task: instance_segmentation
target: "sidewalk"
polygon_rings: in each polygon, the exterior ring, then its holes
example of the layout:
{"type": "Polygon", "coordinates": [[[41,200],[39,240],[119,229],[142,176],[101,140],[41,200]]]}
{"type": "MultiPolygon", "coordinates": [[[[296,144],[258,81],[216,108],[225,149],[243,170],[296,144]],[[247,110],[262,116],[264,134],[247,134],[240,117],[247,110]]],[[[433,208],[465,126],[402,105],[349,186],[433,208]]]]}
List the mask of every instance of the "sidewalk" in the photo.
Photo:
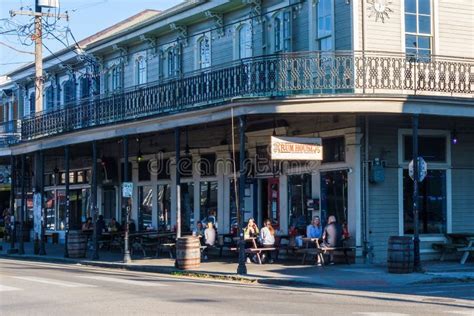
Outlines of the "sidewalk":
{"type": "Polygon", "coordinates": [[[367,289],[374,288],[382,288],[401,287],[418,283],[463,282],[474,282],[474,264],[472,260],[461,266],[458,261],[446,262],[423,262],[424,273],[400,274],[389,274],[384,265],[369,265],[365,264],[339,265],[320,267],[309,265],[301,265],[300,261],[292,261],[282,260],[278,263],[261,265],[255,264],[247,264],[248,274],[243,278],[236,274],[238,260],[234,257],[225,257],[211,256],[210,260],[202,263],[199,269],[184,272],[174,268],[174,260],[167,258],[150,258],[132,257],[133,262],[127,265],[122,262],[123,256],[119,252],[101,251],[99,260],[93,261],[88,258],[80,259],[74,259],[64,258],[64,245],[58,245],[46,244],[46,256],[33,255],[33,243],[25,243],[25,255],[12,254],[8,255],[9,244],[3,243],[3,251],[0,251],[0,257],[39,261],[67,263],[76,264],[169,274],[205,277],[228,280],[237,280],[248,282],[283,285],[342,288],[350,289],[363,288],[367,289]]]}

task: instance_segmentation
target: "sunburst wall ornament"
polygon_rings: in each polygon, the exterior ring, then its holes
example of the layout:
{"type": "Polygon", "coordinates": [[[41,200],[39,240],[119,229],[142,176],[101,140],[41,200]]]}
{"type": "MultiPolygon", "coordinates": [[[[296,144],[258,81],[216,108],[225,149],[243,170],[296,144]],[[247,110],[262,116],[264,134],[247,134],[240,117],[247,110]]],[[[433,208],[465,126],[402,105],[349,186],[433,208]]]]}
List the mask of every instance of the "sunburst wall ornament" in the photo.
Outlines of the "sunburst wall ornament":
{"type": "Polygon", "coordinates": [[[368,9],[369,13],[369,18],[375,16],[375,22],[378,22],[380,19],[382,23],[385,23],[385,19],[389,19],[390,18],[389,14],[394,12],[393,11],[390,7],[392,5],[392,1],[388,0],[366,0],[369,5],[368,9]]]}

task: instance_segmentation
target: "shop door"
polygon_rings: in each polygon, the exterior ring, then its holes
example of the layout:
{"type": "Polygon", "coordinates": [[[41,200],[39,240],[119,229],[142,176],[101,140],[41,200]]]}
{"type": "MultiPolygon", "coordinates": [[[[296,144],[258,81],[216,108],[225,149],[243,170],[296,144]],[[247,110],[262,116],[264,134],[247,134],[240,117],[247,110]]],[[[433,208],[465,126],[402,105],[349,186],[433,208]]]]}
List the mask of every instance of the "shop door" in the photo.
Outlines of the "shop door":
{"type": "Polygon", "coordinates": [[[103,211],[104,217],[108,222],[112,217],[116,217],[116,192],[115,188],[111,187],[113,188],[104,188],[103,193],[103,211]]]}
{"type": "Polygon", "coordinates": [[[258,223],[261,226],[266,219],[270,219],[274,228],[279,229],[279,178],[270,178],[268,179],[262,179],[261,182],[260,192],[261,204],[261,210],[260,217],[258,223]]]}
{"type": "Polygon", "coordinates": [[[348,192],[347,170],[340,170],[338,171],[321,172],[321,220],[323,225],[326,225],[328,216],[335,216],[338,223],[342,224],[347,223],[348,213],[347,190],[348,192]]]}

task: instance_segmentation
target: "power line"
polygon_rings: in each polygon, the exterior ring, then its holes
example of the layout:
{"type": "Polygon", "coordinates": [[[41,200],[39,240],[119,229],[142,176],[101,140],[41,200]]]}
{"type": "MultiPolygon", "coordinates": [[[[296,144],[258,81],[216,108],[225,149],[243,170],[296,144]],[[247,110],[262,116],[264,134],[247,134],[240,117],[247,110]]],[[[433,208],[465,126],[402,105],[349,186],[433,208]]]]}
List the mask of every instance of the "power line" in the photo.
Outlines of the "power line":
{"type": "Polygon", "coordinates": [[[0,45],[2,45],[15,51],[21,53],[25,54],[29,54],[34,55],[34,54],[35,53],[31,52],[20,50],[1,41],[0,40],[0,45]]]}

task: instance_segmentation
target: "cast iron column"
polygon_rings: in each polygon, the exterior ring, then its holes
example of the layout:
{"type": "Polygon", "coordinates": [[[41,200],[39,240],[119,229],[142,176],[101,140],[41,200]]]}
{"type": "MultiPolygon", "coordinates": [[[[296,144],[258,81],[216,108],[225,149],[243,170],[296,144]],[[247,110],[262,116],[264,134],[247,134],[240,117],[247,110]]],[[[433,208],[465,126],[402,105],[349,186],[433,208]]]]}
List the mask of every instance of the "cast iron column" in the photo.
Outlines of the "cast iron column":
{"type": "Polygon", "coordinates": [[[245,249],[245,244],[243,228],[244,224],[244,213],[245,209],[244,204],[246,177],[245,163],[246,141],[245,133],[246,127],[246,116],[240,116],[239,119],[240,144],[239,157],[240,170],[239,187],[239,217],[239,233],[240,237],[239,244],[239,263],[237,271],[238,275],[243,275],[247,274],[246,262],[245,249]]]}
{"type": "Polygon", "coordinates": [[[92,260],[99,260],[98,245],[98,234],[103,232],[98,232],[98,227],[97,222],[98,218],[97,197],[97,142],[93,140],[92,145],[92,177],[91,200],[91,210],[93,213],[94,228],[93,235],[93,249],[92,260]]]}
{"type": "Polygon", "coordinates": [[[68,241],[70,225],[70,185],[69,178],[70,166],[69,155],[70,157],[69,145],[66,145],[64,149],[65,177],[65,205],[66,209],[65,211],[66,215],[65,226],[65,240],[64,257],[69,257],[68,248],[68,241]]]}
{"type": "Polygon", "coordinates": [[[176,168],[175,172],[176,184],[176,234],[177,238],[181,238],[181,196],[180,173],[180,128],[176,126],[175,131],[175,152],[176,168]]]}
{"type": "Polygon", "coordinates": [[[16,253],[19,251],[15,248],[16,230],[16,225],[15,223],[17,219],[16,215],[15,204],[15,198],[16,192],[15,188],[16,184],[16,161],[15,156],[11,155],[10,158],[11,169],[10,176],[11,187],[10,196],[10,203],[11,221],[10,226],[11,224],[10,230],[11,234],[10,239],[10,248],[7,253],[16,253]]]}
{"type": "Polygon", "coordinates": [[[41,212],[41,223],[40,244],[39,255],[46,255],[45,246],[45,238],[46,220],[47,220],[45,212],[44,203],[44,155],[42,151],[37,152],[37,161],[38,165],[36,169],[37,170],[36,177],[39,189],[40,198],[41,212]]]}
{"type": "MultiPolygon", "coordinates": [[[[124,263],[131,263],[131,257],[129,247],[129,230],[130,208],[130,198],[125,198],[126,219],[124,241],[124,260],[123,258],[124,263]]],[[[129,158],[128,149],[128,136],[123,136],[123,157],[124,155],[123,181],[124,183],[129,181],[128,176],[128,162],[129,158]]]]}
{"type": "Polygon", "coordinates": [[[19,254],[24,254],[24,221],[24,215],[26,214],[25,205],[26,207],[25,198],[26,200],[25,191],[25,155],[23,155],[25,154],[21,155],[21,207],[19,212],[20,230],[19,250],[19,254]]]}
{"type": "Polygon", "coordinates": [[[421,271],[420,256],[420,250],[419,227],[419,197],[419,190],[418,186],[419,182],[419,168],[418,145],[418,138],[419,118],[419,114],[414,114],[412,121],[413,155],[413,207],[414,229],[414,271],[421,271]]]}

